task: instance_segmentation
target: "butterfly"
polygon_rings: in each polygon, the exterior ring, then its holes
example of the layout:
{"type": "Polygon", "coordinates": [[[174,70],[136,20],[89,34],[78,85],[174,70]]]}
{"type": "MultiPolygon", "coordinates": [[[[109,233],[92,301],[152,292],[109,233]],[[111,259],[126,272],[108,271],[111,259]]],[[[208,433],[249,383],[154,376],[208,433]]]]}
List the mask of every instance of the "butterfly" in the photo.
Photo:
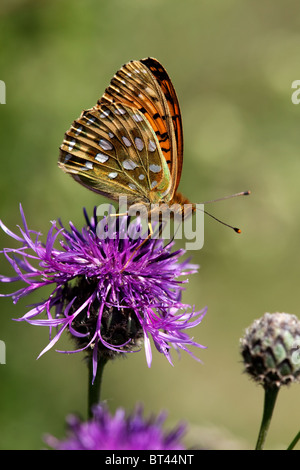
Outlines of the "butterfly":
{"type": "MultiPolygon", "coordinates": [[[[184,218],[196,210],[196,204],[192,204],[177,190],[180,180],[183,162],[183,132],[181,114],[178,99],[172,82],[163,66],[154,58],[129,61],[117,71],[103,95],[94,107],[84,111],[65,134],[64,140],[60,148],[59,167],[82,185],[113,200],[119,200],[120,196],[126,196],[129,205],[145,205],[149,214],[160,205],[174,206],[178,216],[184,218]]],[[[225,225],[228,225],[208,213],[203,211],[225,225]]],[[[231,226],[236,232],[240,230],[231,226]]],[[[250,194],[246,192],[237,195],[250,194]]]]}
{"type": "MultiPolygon", "coordinates": [[[[118,200],[120,196],[126,196],[129,204],[143,203],[150,210],[151,204],[165,203],[169,205],[178,204],[182,211],[185,204],[190,204],[189,200],[181,195],[177,190],[181,176],[183,160],[183,137],[182,122],[178,99],[172,83],[164,67],[154,57],[131,61],[122,66],[113,77],[108,88],[93,108],[84,111],[67,132],[60,148],[59,167],[84,186],[113,200],[118,200]]],[[[191,205],[191,211],[195,211],[195,205],[191,205]]]]}

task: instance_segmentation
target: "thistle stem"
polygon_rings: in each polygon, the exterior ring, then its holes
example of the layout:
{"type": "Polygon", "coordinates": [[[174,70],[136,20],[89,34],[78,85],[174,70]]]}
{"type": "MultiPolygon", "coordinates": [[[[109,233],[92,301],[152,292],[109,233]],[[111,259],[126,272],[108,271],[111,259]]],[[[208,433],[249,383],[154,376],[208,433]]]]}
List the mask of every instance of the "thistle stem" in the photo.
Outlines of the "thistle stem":
{"type": "Polygon", "coordinates": [[[279,387],[265,387],[264,406],[263,415],[260,429],[256,446],[256,450],[262,450],[264,445],[267,434],[270,424],[277,397],[279,391],[279,387]]]}
{"type": "Polygon", "coordinates": [[[288,450],[293,450],[297,443],[300,439],[300,430],[297,435],[296,435],[294,439],[291,443],[287,449],[288,450]]]}
{"type": "Polygon", "coordinates": [[[104,367],[108,359],[101,357],[99,357],[97,370],[95,378],[93,383],[93,362],[92,357],[89,359],[88,390],[88,417],[91,418],[93,414],[92,411],[93,406],[100,402],[100,398],[102,379],[104,367]]]}

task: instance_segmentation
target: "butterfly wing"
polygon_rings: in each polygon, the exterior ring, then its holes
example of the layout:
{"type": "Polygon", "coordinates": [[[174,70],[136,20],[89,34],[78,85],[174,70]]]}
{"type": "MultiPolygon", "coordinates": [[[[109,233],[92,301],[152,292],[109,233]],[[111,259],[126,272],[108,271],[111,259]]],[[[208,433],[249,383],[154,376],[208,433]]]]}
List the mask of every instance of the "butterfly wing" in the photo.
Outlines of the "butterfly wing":
{"type": "Polygon", "coordinates": [[[139,61],[132,61],[124,65],[115,75],[99,103],[107,101],[122,101],[143,113],[157,136],[161,149],[170,170],[170,181],[168,191],[168,200],[172,198],[178,187],[181,175],[183,160],[183,135],[181,115],[178,99],[172,83],[166,71],[160,63],[155,58],[147,58],[139,61]]]}
{"type": "Polygon", "coordinates": [[[172,155],[171,156],[170,172],[176,182],[175,185],[174,191],[175,193],[180,181],[183,162],[183,129],[181,115],[178,98],[173,85],[166,71],[160,63],[154,58],[141,59],[141,62],[146,65],[154,76],[161,88],[168,105],[171,119],[170,127],[174,129],[176,141],[176,154],[172,155]],[[176,175],[175,172],[175,162],[176,164],[176,175]]]}
{"type": "Polygon", "coordinates": [[[168,186],[169,176],[169,169],[162,155],[156,135],[141,112],[117,103],[107,103],[107,105],[97,105],[93,108],[82,113],[79,119],[75,121],[66,134],[64,141],[60,149],[60,155],[59,166],[66,172],[72,175],[74,179],[86,187],[116,201],[120,195],[127,196],[129,204],[136,202],[150,203],[149,196],[154,186],[163,189],[168,186]]]}
{"type": "Polygon", "coordinates": [[[166,72],[157,60],[148,58],[141,61],[132,61],[122,67],[116,74],[104,94],[95,107],[82,113],[67,132],[60,150],[59,166],[81,184],[112,199],[117,199],[121,195],[126,195],[129,203],[140,202],[155,202],[171,200],[179,183],[182,164],[182,152],[183,146],[181,116],[175,90],[166,72]]]}

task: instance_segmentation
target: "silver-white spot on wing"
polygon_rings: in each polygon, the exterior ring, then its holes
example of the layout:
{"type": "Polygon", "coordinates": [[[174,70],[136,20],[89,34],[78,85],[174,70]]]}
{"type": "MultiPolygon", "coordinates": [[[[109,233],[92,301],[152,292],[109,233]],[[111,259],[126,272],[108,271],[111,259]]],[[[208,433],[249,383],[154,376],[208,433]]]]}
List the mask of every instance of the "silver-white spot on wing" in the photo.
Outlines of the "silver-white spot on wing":
{"type": "Polygon", "coordinates": [[[150,164],[149,168],[151,172],[155,173],[159,173],[161,171],[161,167],[160,165],[150,164]]]}
{"type": "Polygon", "coordinates": [[[133,161],[134,160],[129,159],[122,161],[123,168],[124,166],[124,169],[129,170],[133,170],[139,165],[137,164],[133,161]]]}
{"type": "Polygon", "coordinates": [[[111,179],[115,179],[118,175],[118,173],[116,172],[112,172],[108,174],[108,177],[111,179]]]}
{"type": "Polygon", "coordinates": [[[93,163],[89,161],[86,161],[85,163],[85,167],[82,168],[82,170],[92,170],[93,168],[93,163]]]}
{"type": "Polygon", "coordinates": [[[143,116],[137,113],[132,115],[133,119],[137,122],[139,122],[143,121],[143,116]]]}
{"type": "Polygon", "coordinates": [[[151,152],[154,152],[156,149],[156,143],[152,140],[150,138],[148,146],[148,150],[151,152]]]}
{"type": "Polygon", "coordinates": [[[109,110],[105,110],[101,112],[103,113],[100,114],[100,118],[105,118],[109,116],[110,112],[109,110]]]}
{"type": "Polygon", "coordinates": [[[95,161],[96,160],[101,163],[105,163],[109,158],[109,156],[106,156],[108,155],[102,153],[98,153],[95,157],[95,161]]]}
{"type": "Polygon", "coordinates": [[[93,162],[87,161],[85,163],[85,167],[87,170],[91,170],[95,167],[94,166],[93,162]]]}
{"type": "Polygon", "coordinates": [[[143,150],[144,146],[144,144],[141,138],[137,137],[135,139],[135,144],[138,150],[141,151],[143,150]]]}
{"type": "Polygon", "coordinates": [[[127,147],[130,147],[131,146],[131,142],[130,141],[127,137],[123,136],[122,135],[122,139],[124,143],[127,147]]]}
{"type": "Polygon", "coordinates": [[[115,110],[115,114],[118,115],[122,115],[126,113],[126,111],[122,108],[116,108],[115,110]]]}
{"type": "Polygon", "coordinates": [[[104,150],[111,150],[113,149],[113,145],[108,141],[104,139],[100,139],[99,144],[100,147],[104,150]]]}
{"type": "Polygon", "coordinates": [[[76,140],[75,139],[71,141],[70,140],[68,150],[71,151],[72,151],[76,143],[76,140]]]}
{"type": "Polygon", "coordinates": [[[68,154],[70,153],[66,154],[64,159],[64,163],[67,163],[68,162],[71,157],[72,159],[72,154],[68,154]]]}

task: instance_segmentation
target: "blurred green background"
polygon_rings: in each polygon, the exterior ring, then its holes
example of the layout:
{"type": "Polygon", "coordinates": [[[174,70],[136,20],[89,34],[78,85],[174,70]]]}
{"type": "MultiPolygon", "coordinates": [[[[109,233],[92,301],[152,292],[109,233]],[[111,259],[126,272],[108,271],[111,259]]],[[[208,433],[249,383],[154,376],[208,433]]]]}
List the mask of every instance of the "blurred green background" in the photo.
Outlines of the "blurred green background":
{"type": "MultiPolygon", "coordinates": [[[[292,82],[300,78],[300,14],[298,1],[228,0],[224,2],[213,0],[124,0],[46,1],[0,0],[0,79],[7,83],[6,105],[0,105],[0,217],[12,230],[20,221],[18,205],[22,202],[30,228],[47,233],[51,220],[60,217],[66,223],[82,224],[82,207],[91,208],[105,200],[77,184],[57,167],[58,149],[66,130],[82,110],[93,106],[118,68],[129,60],[152,56],[160,60],[169,73],[178,94],[183,118],[185,142],[185,158],[180,190],[193,201],[199,202],[250,189],[252,196],[210,205],[209,210],[224,221],[242,227],[240,236],[210,219],[205,218],[205,244],[202,250],[190,253],[193,261],[201,265],[199,273],[192,275],[183,300],[200,308],[208,305],[208,313],[200,326],[189,333],[208,349],[196,351],[202,365],[184,353],[179,361],[174,354],[174,368],[155,350],[151,370],[147,367],[144,352],[114,362],[105,369],[102,397],[114,411],[119,405],[131,410],[137,401],[145,403],[146,412],[168,409],[168,426],[185,419],[191,426],[186,445],[220,449],[251,449],[255,445],[262,412],[263,391],[244,375],[239,352],[239,339],[246,327],[266,312],[282,311],[299,315],[299,253],[300,107],[291,103],[292,82]]],[[[38,449],[43,447],[42,435],[47,432],[62,438],[66,414],[77,411],[86,416],[87,372],[81,355],[60,355],[52,350],[36,362],[36,357],[48,342],[47,329],[11,321],[25,313],[27,304],[40,300],[43,292],[14,305],[10,299],[1,299],[0,339],[5,341],[7,349],[6,365],[0,365],[0,449],[38,449]]],[[[300,429],[299,386],[280,391],[267,442],[267,448],[284,448],[300,429]]],[[[12,241],[1,232],[0,246],[12,246],[12,241]]],[[[8,275],[12,272],[2,257],[0,273],[8,275]]],[[[10,286],[2,285],[1,292],[11,292],[10,286]]],[[[59,347],[71,348],[66,338],[59,347]]]]}

